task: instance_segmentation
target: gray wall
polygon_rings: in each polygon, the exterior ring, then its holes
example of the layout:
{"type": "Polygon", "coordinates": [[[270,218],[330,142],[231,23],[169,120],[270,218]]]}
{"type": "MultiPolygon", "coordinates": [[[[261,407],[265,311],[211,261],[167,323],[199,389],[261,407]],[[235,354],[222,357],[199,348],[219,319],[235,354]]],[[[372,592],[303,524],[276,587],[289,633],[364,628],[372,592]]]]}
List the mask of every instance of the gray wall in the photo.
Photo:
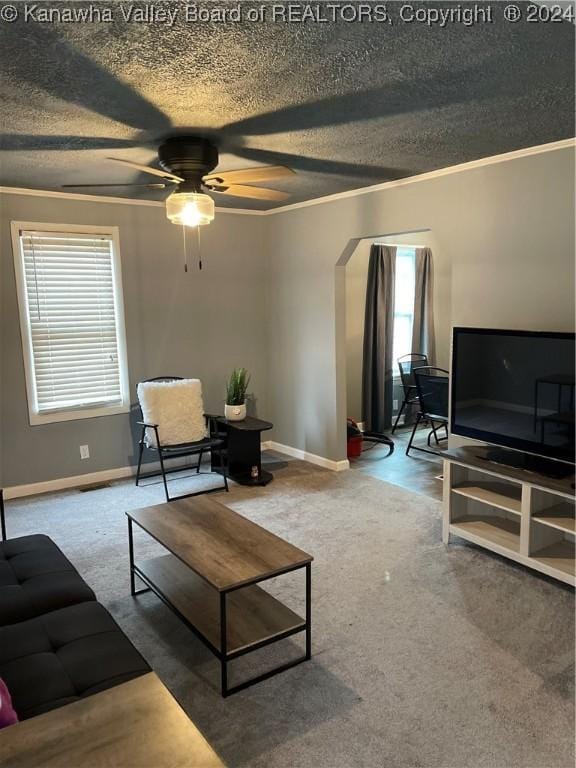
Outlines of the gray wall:
{"type": "Polygon", "coordinates": [[[3,472],[2,483],[7,486],[35,482],[134,464],[135,434],[128,414],[35,426],[29,425],[10,233],[10,220],[119,226],[130,382],[133,394],[138,380],[164,374],[198,377],[203,381],[205,407],[222,411],[225,378],[234,366],[244,365],[252,372],[252,387],[259,411],[266,415],[268,391],[266,302],[267,264],[263,249],[264,218],[217,212],[215,222],[201,231],[204,268],[200,273],[193,261],[184,274],[181,229],[167,222],[163,207],[91,202],[7,194],[0,196],[2,294],[1,298],[2,340],[1,356],[3,472]],[[80,461],[79,444],[89,444],[91,459],[80,461]]]}
{"type": "Polygon", "coordinates": [[[451,318],[452,324],[556,330],[574,329],[574,149],[564,149],[507,161],[417,183],[287,211],[270,217],[268,234],[271,282],[270,299],[274,310],[270,315],[270,418],[276,425],[273,439],[336,460],[345,458],[346,375],[345,312],[345,254],[350,254],[350,239],[431,229],[437,239],[437,246],[451,263],[451,318]]]}
{"type": "Polygon", "coordinates": [[[346,369],[347,415],[361,422],[361,408],[363,336],[366,286],[370,249],[372,242],[412,245],[431,248],[433,256],[434,277],[433,281],[434,321],[436,344],[436,364],[448,368],[450,353],[450,312],[451,308],[450,295],[451,285],[450,262],[440,247],[433,232],[419,232],[387,237],[371,238],[360,242],[345,267],[346,288],[345,305],[346,327],[346,369]]]}
{"type": "Polygon", "coordinates": [[[358,240],[430,229],[434,237],[433,252],[442,258],[443,269],[436,269],[436,279],[444,284],[437,304],[441,363],[445,360],[448,324],[572,331],[574,324],[574,150],[566,149],[518,159],[438,178],[261,217],[221,213],[202,233],[205,270],[183,273],[181,231],[166,221],[163,208],[12,195],[0,195],[2,336],[0,387],[3,485],[16,485],[133,464],[136,438],[127,415],[29,427],[9,227],[10,220],[120,226],[130,380],[132,391],[140,379],[166,373],[202,378],[207,407],[219,410],[224,397],[224,380],[232,367],[243,364],[251,370],[259,414],[275,423],[271,439],[334,460],[345,459],[346,356],[345,265],[358,240]],[[79,444],[90,445],[91,460],[80,461],[79,444]]]}

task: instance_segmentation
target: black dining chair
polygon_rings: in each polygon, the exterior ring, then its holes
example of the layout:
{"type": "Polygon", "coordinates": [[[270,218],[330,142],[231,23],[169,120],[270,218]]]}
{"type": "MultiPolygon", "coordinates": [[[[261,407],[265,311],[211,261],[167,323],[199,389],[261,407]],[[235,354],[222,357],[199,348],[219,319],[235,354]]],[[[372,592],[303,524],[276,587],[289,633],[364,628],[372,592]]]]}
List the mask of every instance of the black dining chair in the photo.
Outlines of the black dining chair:
{"type": "Polygon", "coordinates": [[[447,370],[432,366],[422,366],[413,370],[417,395],[420,405],[410,439],[406,449],[407,456],[411,449],[438,455],[438,451],[432,450],[430,441],[433,435],[437,445],[441,444],[439,440],[448,438],[448,408],[449,374],[447,370]],[[417,428],[422,421],[427,421],[431,427],[427,440],[428,449],[412,445],[417,428]],[[446,431],[445,437],[439,437],[437,430],[443,427],[446,431]]]}
{"type": "Polygon", "coordinates": [[[399,368],[403,392],[403,400],[391,431],[393,434],[406,407],[419,404],[417,392],[413,372],[416,367],[428,366],[428,359],[426,354],[418,353],[411,353],[398,358],[397,362],[399,368]]]}

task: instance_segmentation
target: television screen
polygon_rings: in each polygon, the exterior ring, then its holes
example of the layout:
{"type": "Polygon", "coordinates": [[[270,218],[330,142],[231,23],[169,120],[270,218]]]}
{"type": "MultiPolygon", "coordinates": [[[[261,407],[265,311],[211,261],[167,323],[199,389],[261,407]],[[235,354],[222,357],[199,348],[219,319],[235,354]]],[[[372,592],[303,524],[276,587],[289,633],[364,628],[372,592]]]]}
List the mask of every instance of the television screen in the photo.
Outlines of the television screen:
{"type": "Polygon", "coordinates": [[[451,430],[454,434],[555,459],[574,463],[575,385],[575,335],[570,333],[511,331],[455,327],[453,341],[451,407],[451,430]]]}

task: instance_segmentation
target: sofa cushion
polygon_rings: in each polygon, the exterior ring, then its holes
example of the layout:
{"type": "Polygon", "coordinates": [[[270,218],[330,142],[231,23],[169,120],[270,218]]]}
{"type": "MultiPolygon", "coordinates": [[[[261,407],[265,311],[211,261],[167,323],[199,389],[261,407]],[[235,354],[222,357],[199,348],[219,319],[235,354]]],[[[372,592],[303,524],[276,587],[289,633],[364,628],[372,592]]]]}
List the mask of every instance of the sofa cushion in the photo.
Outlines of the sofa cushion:
{"type": "Polygon", "coordinates": [[[0,542],[0,626],[26,620],[50,611],[83,602],[96,600],[94,593],[77,572],[73,566],[57,546],[49,537],[42,535],[32,535],[0,542]]]}
{"type": "Polygon", "coordinates": [[[85,602],[80,604],[60,609],[16,624],[0,627],[0,677],[4,679],[11,693],[13,705],[20,719],[25,719],[116,685],[150,671],[148,666],[105,608],[96,602],[85,602]]]}

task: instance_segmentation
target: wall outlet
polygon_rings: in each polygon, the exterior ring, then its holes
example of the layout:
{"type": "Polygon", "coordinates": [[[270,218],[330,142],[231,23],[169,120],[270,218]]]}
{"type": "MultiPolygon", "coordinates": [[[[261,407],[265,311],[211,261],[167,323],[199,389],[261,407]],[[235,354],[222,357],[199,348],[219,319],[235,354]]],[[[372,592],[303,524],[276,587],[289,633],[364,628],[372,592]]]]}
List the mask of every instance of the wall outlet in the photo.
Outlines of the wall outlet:
{"type": "Polygon", "coordinates": [[[397,410],[399,406],[398,405],[398,400],[396,399],[394,400],[393,401],[393,409],[396,410],[397,410]]]}
{"type": "Polygon", "coordinates": [[[88,445],[82,445],[78,448],[80,448],[80,456],[82,460],[90,458],[89,447],[88,445]]]}

